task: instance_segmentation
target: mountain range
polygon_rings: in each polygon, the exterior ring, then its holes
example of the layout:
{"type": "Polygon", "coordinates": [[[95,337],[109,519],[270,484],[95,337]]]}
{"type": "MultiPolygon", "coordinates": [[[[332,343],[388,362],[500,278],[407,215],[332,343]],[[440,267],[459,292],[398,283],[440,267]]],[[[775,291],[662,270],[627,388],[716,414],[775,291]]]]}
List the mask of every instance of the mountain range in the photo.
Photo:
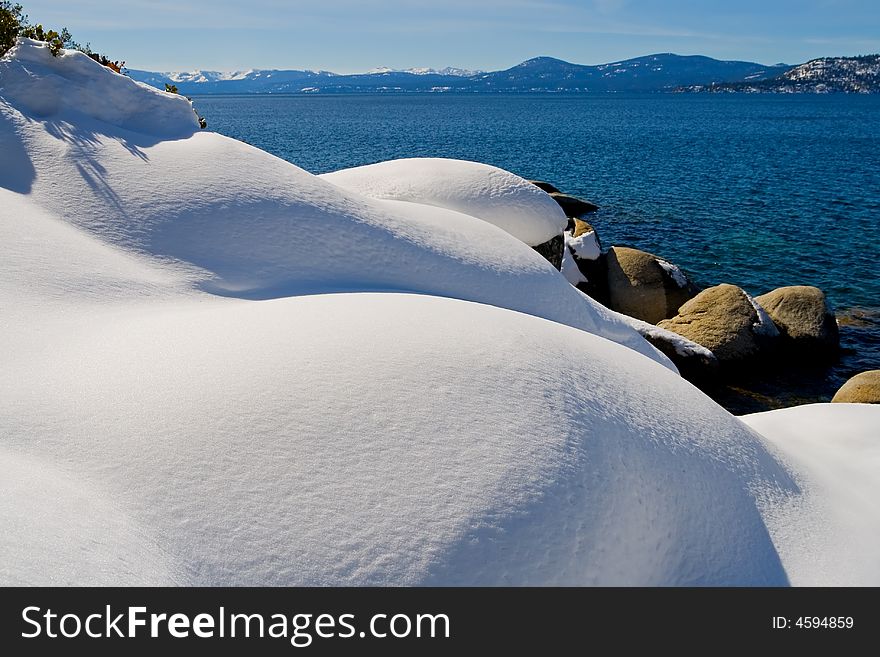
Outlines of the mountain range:
{"type": "Polygon", "coordinates": [[[880,54],[855,57],[831,57],[816,59],[788,69],[778,76],[766,79],[719,83],[708,85],[693,85],[680,89],[681,91],[704,92],[789,93],[873,93],[880,92],[880,54]]]}
{"type": "Polygon", "coordinates": [[[451,68],[440,69],[414,68],[403,70],[381,68],[360,74],[338,74],[327,71],[256,69],[232,72],[201,71],[183,72],[153,72],[131,69],[126,71],[130,77],[161,89],[167,84],[176,86],[180,93],[188,95],[211,94],[228,94],[400,92],[656,92],[722,90],[772,90],[789,79],[784,76],[803,75],[801,87],[806,91],[821,91],[825,75],[833,72],[841,79],[823,89],[834,91],[878,91],[876,70],[871,84],[847,83],[847,79],[858,75],[865,67],[858,64],[862,58],[832,58],[836,66],[829,68],[815,63],[829,60],[816,60],[797,66],[783,64],[765,65],[752,62],[719,60],[704,56],[663,53],[598,65],[580,65],[549,57],[536,57],[506,70],[485,72],[451,68]]]}

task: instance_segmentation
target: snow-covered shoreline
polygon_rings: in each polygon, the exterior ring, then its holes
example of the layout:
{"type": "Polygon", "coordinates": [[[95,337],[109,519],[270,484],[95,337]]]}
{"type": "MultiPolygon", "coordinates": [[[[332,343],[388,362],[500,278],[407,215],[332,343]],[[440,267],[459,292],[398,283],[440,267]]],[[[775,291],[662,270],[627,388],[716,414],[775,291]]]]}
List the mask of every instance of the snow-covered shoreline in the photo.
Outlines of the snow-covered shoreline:
{"type": "MultiPolygon", "coordinates": [[[[879,544],[876,523],[847,521],[827,471],[788,450],[775,421],[734,417],[678,375],[675,367],[625,320],[580,293],[530,247],[565,226],[558,206],[515,175],[490,166],[446,160],[392,163],[320,177],[232,139],[199,130],[187,100],[129,81],[76,52],[54,57],[41,44],[25,40],[0,60],[0,363],[0,523],[0,584],[357,585],[783,585],[807,581],[806,569],[825,567],[822,583],[877,583],[878,574],[866,546],[879,544]],[[792,541],[799,528],[828,521],[841,531],[831,542],[792,541]],[[830,566],[832,557],[848,561],[845,574],[830,566]],[[858,551],[844,539],[859,536],[858,551]]],[[[834,451],[843,466],[856,458],[863,473],[877,472],[870,440],[834,451]]],[[[880,410],[842,407],[852,436],[868,436],[880,410]]],[[[793,408],[783,425],[804,433],[827,425],[796,421],[802,411],[793,408]]],[[[877,477],[857,480],[868,495],[877,477]]]]}

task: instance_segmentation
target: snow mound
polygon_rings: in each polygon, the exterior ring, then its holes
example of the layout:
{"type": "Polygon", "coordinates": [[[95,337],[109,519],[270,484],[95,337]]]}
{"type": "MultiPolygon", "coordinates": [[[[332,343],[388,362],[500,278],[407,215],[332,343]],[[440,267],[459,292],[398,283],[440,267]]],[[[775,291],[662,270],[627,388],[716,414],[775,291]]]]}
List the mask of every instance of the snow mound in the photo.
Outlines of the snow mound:
{"type": "Polygon", "coordinates": [[[175,585],[178,579],[169,562],[143,528],[132,522],[106,492],[92,490],[76,478],[59,470],[45,460],[33,460],[0,449],[0,548],[0,584],[5,586],[138,585],[175,585]]]}
{"type": "Polygon", "coordinates": [[[779,456],[795,473],[803,494],[770,509],[765,520],[793,585],[804,586],[880,586],[880,561],[877,556],[880,543],[880,514],[876,508],[880,495],[880,406],[864,404],[813,404],[743,416],[742,420],[772,444],[779,456]]]}
{"type": "Polygon", "coordinates": [[[87,116],[127,130],[163,138],[187,136],[200,129],[198,120],[190,102],[185,97],[160,91],[119,74],[99,64],[81,52],[63,49],[57,57],[52,55],[47,44],[29,39],[19,39],[18,43],[0,61],[0,94],[12,104],[21,110],[43,120],[64,118],[73,113],[87,116]]]}
{"type": "MultiPolygon", "coordinates": [[[[513,584],[778,585],[788,581],[762,516],[799,494],[797,484],[752,431],[670,370],[668,362],[616,315],[587,299],[527,245],[487,220],[425,198],[375,199],[338,186],[244,144],[205,131],[163,140],[156,125],[101,114],[84,98],[93,79],[123,97],[131,83],[78,59],[50,61],[26,42],[0,67],[0,400],[0,522],[4,522],[2,583],[359,584],[513,584]],[[42,117],[22,99],[24,86],[56,90],[58,114],[42,117]]],[[[478,205],[517,212],[520,195],[503,196],[484,170],[454,189],[478,205]]],[[[172,99],[155,120],[173,119],[181,105],[172,99]]]]}
{"type": "MultiPolygon", "coordinates": [[[[37,120],[7,102],[5,89],[0,89],[0,144],[5,150],[0,166],[0,188],[27,194],[23,208],[14,212],[11,203],[0,211],[24,231],[38,229],[27,222],[29,210],[62,220],[111,249],[140,260],[176,290],[184,286],[220,295],[259,299],[326,292],[383,290],[406,291],[471,300],[521,311],[599,334],[674,367],[643,339],[598,304],[582,300],[552,266],[531,249],[498,228],[473,217],[431,205],[369,199],[336,186],[251,146],[204,130],[183,139],[159,141],[80,114],[63,120],[37,120]]],[[[107,76],[101,66],[89,72],[99,77],[107,76]]],[[[79,88],[72,79],[63,88],[79,88]]],[[[126,86],[123,76],[112,78],[126,86]]]]}
{"type": "Polygon", "coordinates": [[[322,178],[346,189],[374,198],[410,201],[442,207],[473,216],[499,227],[530,246],[539,245],[562,233],[567,223],[564,212],[550,196],[532,184],[516,175],[493,166],[475,162],[438,158],[411,158],[390,161],[323,174],[322,178]]]}
{"type": "MultiPolygon", "coordinates": [[[[8,450],[37,463],[64,463],[153,535],[188,584],[317,585],[485,584],[512,585],[643,584],[647,585],[786,584],[786,578],[761,517],[760,500],[794,492],[793,483],[748,429],[680,377],[632,351],[591,334],[523,314],[479,304],[419,295],[361,293],[305,296],[256,303],[224,298],[154,302],[126,308],[89,309],[88,316],[45,323],[38,333],[0,342],[0,431],[8,450]]],[[[89,555],[70,555],[77,583],[91,583],[89,555]]],[[[29,556],[16,550],[6,565],[15,572],[29,556]]]]}

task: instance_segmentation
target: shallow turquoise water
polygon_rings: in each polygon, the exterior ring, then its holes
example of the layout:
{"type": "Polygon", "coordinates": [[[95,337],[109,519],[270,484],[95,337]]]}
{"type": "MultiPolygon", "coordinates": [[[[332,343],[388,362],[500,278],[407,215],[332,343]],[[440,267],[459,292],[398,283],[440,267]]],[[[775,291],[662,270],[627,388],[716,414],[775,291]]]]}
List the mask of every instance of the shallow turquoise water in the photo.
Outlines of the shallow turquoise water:
{"type": "MultiPolygon", "coordinates": [[[[858,316],[843,327],[844,357],[834,368],[796,376],[803,389],[783,403],[828,399],[839,384],[853,372],[880,367],[880,96],[830,95],[601,95],[388,95],[196,97],[195,105],[209,121],[209,128],[253,144],[315,173],[400,157],[437,156],[471,159],[491,163],[527,177],[549,180],[565,191],[589,198],[602,208],[592,219],[604,244],[628,244],[654,252],[680,265],[702,286],[731,281],[756,295],[782,285],[811,284],[824,289],[841,317],[858,316]]],[[[771,399],[781,397],[777,389],[767,391],[771,399]]]]}

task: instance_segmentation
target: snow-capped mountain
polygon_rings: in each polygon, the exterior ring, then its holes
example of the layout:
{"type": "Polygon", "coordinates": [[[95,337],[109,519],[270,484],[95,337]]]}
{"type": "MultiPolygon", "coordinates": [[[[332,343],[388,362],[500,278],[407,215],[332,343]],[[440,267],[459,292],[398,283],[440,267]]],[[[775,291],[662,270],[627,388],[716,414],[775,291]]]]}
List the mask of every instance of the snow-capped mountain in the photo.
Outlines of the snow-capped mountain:
{"type": "Polygon", "coordinates": [[[685,91],[731,92],[812,93],[875,93],[880,92],[880,54],[855,57],[831,57],[815,59],[793,67],[789,67],[779,75],[768,79],[758,80],[747,79],[738,83],[729,83],[707,86],[687,87],[685,91]]]}
{"type": "Polygon", "coordinates": [[[484,72],[448,67],[443,69],[415,68],[400,70],[382,67],[360,74],[337,74],[326,71],[289,70],[203,71],[157,73],[137,70],[128,70],[130,77],[161,89],[166,84],[175,84],[182,94],[247,93],[321,93],[462,91],[515,93],[526,92],[658,92],[682,90],[695,91],[829,91],[870,92],[880,90],[880,54],[862,57],[817,59],[798,66],[782,64],[767,65],[751,62],[718,60],[703,56],[663,53],[592,66],[576,64],[549,57],[537,57],[501,71],[484,72]]]}
{"type": "Polygon", "coordinates": [[[395,69],[383,66],[372,69],[366,72],[366,74],[408,73],[415,75],[436,75],[462,77],[470,77],[483,72],[479,70],[474,70],[452,67],[446,67],[442,69],[437,69],[426,67],[416,67],[404,69],[395,69]]]}

